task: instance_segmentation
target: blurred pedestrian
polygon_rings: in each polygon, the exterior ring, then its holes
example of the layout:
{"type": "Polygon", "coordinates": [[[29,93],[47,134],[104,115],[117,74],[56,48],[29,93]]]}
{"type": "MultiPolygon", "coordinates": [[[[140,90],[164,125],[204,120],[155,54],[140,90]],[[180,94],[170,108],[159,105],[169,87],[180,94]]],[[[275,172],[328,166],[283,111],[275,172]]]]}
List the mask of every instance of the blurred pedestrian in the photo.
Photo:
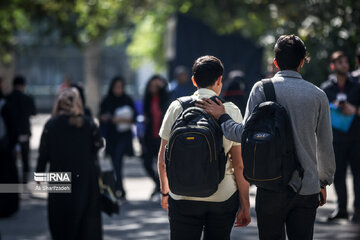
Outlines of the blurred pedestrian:
{"type": "Polygon", "coordinates": [[[147,173],[151,178],[155,184],[155,188],[151,196],[152,198],[156,193],[160,193],[160,184],[158,176],[154,168],[154,160],[157,155],[160,145],[161,138],[160,140],[159,132],[164,115],[169,104],[169,94],[167,91],[167,82],[162,76],[158,75],[153,75],[148,82],[145,89],[144,100],[145,133],[143,141],[143,164],[145,169],[147,173]]]}
{"type": "Polygon", "coordinates": [[[176,78],[172,81],[171,86],[171,101],[173,101],[180,97],[191,95],[196,91],[196,89],[193,85],[190,80],[189,73],[187,68],[183,66],[177,66],[175,69],[175,76],[176,78]]]}
{"type": "Polygon", "coordinates": [[[79,93],[80,97],[82,101],[84,111],[84,115],[90,118],[94,117],[92,115],[91,109],[87,106],[86,101],[86,100],[83,87],[82,85],[75,83],[73,83],[69,86],[72,87],[73,87],[77,89],[79,93]]]}
{"type": "Polygon", "coordinates": [[[349,66],[348,59],[343,51],[336,51],[331,56],[330,68],[334,74],[331,74],[329,80],[323,83],[321,87],[327,95],[332,113],[333,144],[335,153],[336,165],[336,171],[334,181],[335,188],[338,199],[338,208],[329,216],[328,220],[331,221],[337,219],[348,219],[347,202],[348,204],[346,179],[348,166],[350,165],[353,176],[354,190],[355,199],[354,204],[354,213],[352,221],[360,223],[360,135],[360,86],[357,82],[353,80],[349,73],[349,66]],[[342,124],[336,124],[340,118],[342,124]]]}
{"type": "Polygon", "coordinates": [[[356,79],[357,82],[360,83],[360,47],[357,51],[356,56],[356,60],[355,58],[357,69],[352,72],[351,74],[354,79],[356,79]]]}
{"type": "MultiPolygon", "coordinates": [[[[3,93],[3,81],[0,77],[0,184],[14,184],[19,183],[17,170],[16,165],[16,160],[15,155],[10,146],[9,135],[13,130],[8,128],[12,125],[11,113],[10,108],[6,105],[6,101],[5,97],[3,93]]],[[[0,218],[9,217],[17,211],[19,207],[19,193],[0,193],[0,218]]]]}
{"type": "Polygon", "coordinates": [[[136,121],[136,111],[133,100],[125,93],[125,80],[119,76],[115,76],[111,81],[107,96],[102,100],[100,108],[100,121],[102,133],[106,140],[106,153],[110,155],[114,166],[116,178],[116,197],[122,199],[126,199],[126,193],[123,184],[123,159],[124,155],[133,155],[132,136],[131,126],[136,121]]]}
{"type": "Polygon", "coordinates": [[[15,151],[17,144],[20,148],[20,152],[22,163],[22,182],[27,184],[27,175],[29,171],[29,164],[30,142],[31,132],[30,117],[36,115],[36,110],[34,102],[32,98],[25,93],[26,81],[25,77],[19,75],[14,78],[13,83],[13,91],[6,98],[6,106],[8,114],[9,119],[8,126],[10,141],[10,148],[15,151]]]}
{"type": "Polygon", "coordinates": [[[246,106],[247,100],[247,81],[246,81],[244,72],[240,70],[234,70],[229,73],[229,75],[228,80],[227,80],[223,89],[224,89],[222,93],[223,96],[226,101],[234,103],[241,111],[242,115],[246,114],[245,113],[246,106]]]}
{"type": "Polygon", "coordinates": [[[103,143],[98,128],[94,125],[93,121],[84,115],[83,108],[78,91],[74,88],[68,88],[61,92],[53,109],[51,118],[45,125],[41,138],[36,172],[45,172],[47,164],[49,164],[49,172],[71,172],[71,193],[49,193],[48,200],[48,218],[51,235],[54,240],[66,240],[89,239],[97,240],[102,239],[102,228],[100,206],[100,196],[98,182],[98,170],[94,160],[98,150],[102,147],[103,143]]]}

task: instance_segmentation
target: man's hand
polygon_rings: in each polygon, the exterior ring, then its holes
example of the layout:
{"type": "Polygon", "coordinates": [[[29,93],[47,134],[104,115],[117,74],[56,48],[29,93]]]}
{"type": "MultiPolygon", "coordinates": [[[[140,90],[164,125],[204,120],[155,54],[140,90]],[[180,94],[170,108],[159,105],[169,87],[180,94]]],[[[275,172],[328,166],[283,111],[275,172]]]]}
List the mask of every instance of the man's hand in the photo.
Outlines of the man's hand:
{"type": "Polygon", "coordinates": [[[222,103],[217,97],[216,100],[217,103],[216,103],[210,99],[206,98],[204,98],[202,99],[197,101],[195,105],[203,109],[208,113],[212,115],[214,118],[218,120],[222,114],[225,114],[225,108],[222,103]]]}
{"type": "Polygon", "coordinates": [[[168,210],[168,200],[169,196],[162,196],[161,199],[161,205],[164,210],[168,210]]]}
{"type": "Polygon", "coordinates": [[[325,204],[326,204],[327,198],[326,186],[325,188],[321,188],[319,195],[319,205],[322,206],[325,204]]]}
{"type": "Polygon", "coordinates": [[[346,101],[343,105],[342,112],[343,114],[348,115],[352,115],[356,114],[356,107],[351,104],[347,102],[346,101]]]}
{"type": "Polygon", "coordinates": [[[238,211],[235,224],[235,227],[246,227],[251,221],[250,213],[250,209],[248,207],[244,208],[243,207],[238,211]]]}

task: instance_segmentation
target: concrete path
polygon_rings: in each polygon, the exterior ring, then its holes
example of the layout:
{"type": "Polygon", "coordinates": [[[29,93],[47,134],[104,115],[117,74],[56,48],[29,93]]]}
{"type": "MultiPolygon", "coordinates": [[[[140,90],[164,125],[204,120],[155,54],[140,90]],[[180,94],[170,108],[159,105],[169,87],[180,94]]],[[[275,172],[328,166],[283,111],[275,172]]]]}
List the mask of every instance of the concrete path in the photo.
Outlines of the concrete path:
{"type": "MultiPolygon", "coordinates": [[[[167,216],[167,212],[161,209],[159,201],[160,197],[150,200],[150,196],[154,186],[150,179],[146,176],[141,164],[141,160],[137,158],[125,158],[125,187],[127,191],[128,201],[122,203],[120,214],[112,217],[103,214],[103,228],[105,240],[164,240],[169,239],[169,228],[167,216]]],[[[46,196],[42,195],[21,194],[21,208],[19,212],[10,218],[0,220],[0,231],[1,235],[0,240],[45,240],[50,239],[47,222],[46,203],[46,196]]],[[[346,221],[334,223],[328,223],[325,221],[326,217],[335,207],[335,202],[336,198],[333,190],[331,187],[328,192],[328,204],[321,208],[319,208],[316,221],[314,239],[320,240],[352,240],[359,239],[356,234],[360,232],[360,225],[353,225],[346,221]]],[[[251,208],[252,222],[248,227],[240,229],[237,228],[233,230],[231,239],[253,240],[258,239],[256,224],[256,218],[254,208],[254,200],[256,188],[251,187],[251,208]]],[[[37,154],[38,142],[42,131],[42,127],[48,116],[41,115],[33,120],[32,157],[31,166],[34,167],[37,154]]],[[[108,160],[103,160],[101,164],[105,167],[109,164],[108,160]]],[[[350,196],[349,202],[353,202],[353,196],[350,196]]],[[[347,179],[351,184],[351,176],[347,179]]]]}

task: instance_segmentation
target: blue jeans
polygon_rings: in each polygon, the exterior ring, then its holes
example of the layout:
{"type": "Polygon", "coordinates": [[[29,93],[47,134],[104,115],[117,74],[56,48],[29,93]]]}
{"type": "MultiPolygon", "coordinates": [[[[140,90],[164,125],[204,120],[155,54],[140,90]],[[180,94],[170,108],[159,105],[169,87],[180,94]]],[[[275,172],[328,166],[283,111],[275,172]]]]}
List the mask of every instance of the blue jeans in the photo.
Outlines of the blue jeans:
{"type": "Polygon", "coordinates": [[[125,196],[125,191],[123,185],[123,158],[126,153],[131,146],[132,142],[132,133],[130,130],[129,132],[121,133],[116,133],[116,135],[114,139],[113,147],[111,152],[111,156],[115,172],[116,178],[116,186],[115,184],[116,190],[117,190],[121,191],[123,196],[125,196]]]}

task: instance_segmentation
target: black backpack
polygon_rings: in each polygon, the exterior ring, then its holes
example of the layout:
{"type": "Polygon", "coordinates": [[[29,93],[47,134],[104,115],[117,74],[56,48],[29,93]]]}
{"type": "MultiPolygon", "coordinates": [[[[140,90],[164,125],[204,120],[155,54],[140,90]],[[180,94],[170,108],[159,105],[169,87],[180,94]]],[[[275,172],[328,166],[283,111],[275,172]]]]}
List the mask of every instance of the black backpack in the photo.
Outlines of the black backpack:
{"type": "Polygon", "coordinates": [[[244,176],[246,180],[262,188],[275,191],[281,191],[288,187],[290,180],[297,177],[299,183],[295,186],[291,185],[296,192],[300,191],[303,171],[298,161],[294,145],[291,124],[285,108],[276,102],[276,97],[274,87],[270,79],[262,80],[266,98],[266,102],[261,103],[255,107],[245,124],[241,142],[242,146],[242,156],[244,164],[244,176]]]}
{"type": "MultiPolygon", "coordinates": [[[[186,196],[199,197],[208,197],[217,191],[220,181],[224,178],[225,168],[227,158],[224,152],[223,143],[223,136],[221,128],[215,119],[210,115],[200,108],[195,107],[196,100],[191,97],[184,97],[176,99],[181,103],[183,110],[173,125],[171,131],[170,139],[166,148],[166,167],[170,190],[175,194],[186,196]]],[[[217,97],[213,97],[212,99],[214,102],[217,97]]]]}

